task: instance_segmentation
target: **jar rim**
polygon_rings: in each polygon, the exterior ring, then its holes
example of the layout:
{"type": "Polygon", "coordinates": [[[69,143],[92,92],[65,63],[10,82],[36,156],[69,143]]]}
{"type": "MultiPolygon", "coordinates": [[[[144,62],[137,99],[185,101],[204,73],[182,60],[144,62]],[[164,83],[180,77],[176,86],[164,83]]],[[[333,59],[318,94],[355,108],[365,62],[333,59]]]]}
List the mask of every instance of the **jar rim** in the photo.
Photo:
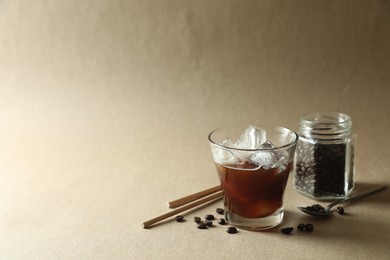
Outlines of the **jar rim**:
{"type": "Polygon", "coordinates": [[[302,116],[301,122],[307,124],[311,125],[316,124],[324,124],[341,125],[346,123],[351,120],[349,116],[345,114],[337,112],[316,112],[312,113],[309,113],[302,116]]]}
{"type": "Polygon", "coordinates": [[[317,112],[315,113],[309,113],[302,116],[300,124],[300,128],[299,132],[305,136],[321,140],[338,140],[343,139],[347,137],[351,134],[352,124],[351,120],[349,116],[345,114],[336,112],[317,112]]]}

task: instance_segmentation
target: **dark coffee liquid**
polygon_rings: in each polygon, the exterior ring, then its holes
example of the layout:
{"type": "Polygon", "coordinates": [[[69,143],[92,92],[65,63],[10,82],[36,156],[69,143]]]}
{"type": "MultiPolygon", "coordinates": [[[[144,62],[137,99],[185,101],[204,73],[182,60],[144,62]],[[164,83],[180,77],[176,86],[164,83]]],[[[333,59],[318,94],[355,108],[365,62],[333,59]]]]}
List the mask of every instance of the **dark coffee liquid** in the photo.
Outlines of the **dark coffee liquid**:
{"type": "Polygon", "coordinates": [[[283,203],[283,196],[292,163],[287,164],[285,168],[274,168],[268,169],[260,168],[256,165],[249,162],[239,164],[234,164],[224,165],[216,164],[217,169],[223,190],[223,195],[224,203],[230,212],[245,218],[257,218],[269,216],[282,207],[283,203]]]}

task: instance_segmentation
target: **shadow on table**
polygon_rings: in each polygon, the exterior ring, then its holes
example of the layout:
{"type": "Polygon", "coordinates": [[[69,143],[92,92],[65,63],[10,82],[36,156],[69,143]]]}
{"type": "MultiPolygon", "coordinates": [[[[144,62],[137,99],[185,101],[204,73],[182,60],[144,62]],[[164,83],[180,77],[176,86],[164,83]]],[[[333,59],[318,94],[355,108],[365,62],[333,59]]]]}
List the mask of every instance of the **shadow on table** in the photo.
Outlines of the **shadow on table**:
{"type": "MultiPolygon", "coordinates": [[[[359,204],[363,203],[367,205],[373,205],[380,208],[385,205],[388,205],[390,194],[390,188],[386,189],[358,199],[339,204],[347,209],[343,215],[345,217],[358,217],[356,214],[348,212],[348,207],[352,207],[353,204],[359,204]]],[[[302,223],[310,222],[323,223],[330,222],[339,215],[335,210],[335,208],[332,208],[333,212],[330,216],[322,217],[317,217],[308,215],[304,213],[297,209],[295,210],[285,210],[284,220],[283,223],[289,223],[293,221],[296,223],[297,219],[302,221],[302,223]]],[[[380,184],[364,183],[356,183],[352,194],[361,192],[366,190],[371,189],[379,185],[380,184]]],[[[335,200],[320,201],[312,200],[312,204],[320,204],[325,207],[327,205],[333,202],[335,200]]],[[[268,232],[280,232],[280,226],[269,229],[268,232]]],[[[299,206],[307,206],[312,205],[307,203],[306,199],[306,205],[303,201],[299,206]]],[[[389,186],[387,183],[383,185],[389,186]]]]}
{"type": "MultiPolygon", "coordinates": [[[[280,228],[290,226],[295,228],[292,235],[299,239],[305,240],[310,239],[318,240],[319,245],[328,246],[335,245],[335,243],[352,243],[363,248],[370,247],[370,250],[376,250],[379,254],[388,252],[388,233],[390,230],[390,222],[388,218],[390,211],[389,199],[390,195],[390,188],[386,189],[362,198],[341,204],[345,209],[345,214],[340,215],[335,211],[330,216],[324,217],[317,217],[308,215],[298,210],[286,210],[283,223],[276,227],[269,230],[268,232],[275,233],[280,233],[280,228]],[[301,223],[313,223],[314,229],[308,237],[307,232],[299,231],[296,226],[301,223]],[[361,207],[357,210],[349,211],[348,208],[352,207],[355,203],[357,208],[359,203],[364,203],[366,207],[361,207]],[[358,210],[365,210],[360,215],[358,210]]],[[[365,183],[356,183],[354,193],[373,188],[379,184],[365,183]]],[[[313,204],[318,203],[324,206],[330,204],[330,201],[318,201],[312,200],[313,204]]],[[[390,186],[386,183],[385,185],[390,186]]]]}

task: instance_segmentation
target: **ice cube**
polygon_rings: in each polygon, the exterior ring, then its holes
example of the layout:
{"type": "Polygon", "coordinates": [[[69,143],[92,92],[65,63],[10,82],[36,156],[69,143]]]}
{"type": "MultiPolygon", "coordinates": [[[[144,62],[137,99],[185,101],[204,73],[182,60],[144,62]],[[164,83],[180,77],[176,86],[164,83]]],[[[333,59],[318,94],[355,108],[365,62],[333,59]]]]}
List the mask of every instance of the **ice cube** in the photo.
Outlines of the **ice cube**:
{"type": "Polygon", "coordinates": [[[233,145],[237,148],[242,149],[255,149],[259,147],[260,145],[266,141],[266,132],[263,130],[259,128],[253,126],[249,126],[241,135],[240,139],[236,141],[237,142],[233,145]]]}
{"type": "Polygon", "coordinates": [[[285,157],[282,157],[279,161],[272,166],[272,168],[277,168],[277,172],[279,173],[285,171],[287,168],[288,161],[283,158],[285,157]]]}
{"type": "Polygon", "coordinates": [[[216,146],[212,146],[212,154],[215,162],[221,164],[232,164],[237,162],[238,160],[232,150],[225,148],[224,147],[229,147],[233,148],[234,146],[233,142],[228,138],[227,138],[222,142],[221,141],[220,145],[225,146],[223,147],[216,146]]]}
{"type": "Polygon", "coordinates": [[[234,145],[232,141],[228,138],[225,139],[225,140],[220,143],[220,145],[231,148],[234,148],[234,145]]]}
{"type": "Polygon", "coordinates": [[[257,151],[251,155],[250,160],[253,163],[259,166],[267,169],[272,168],[279,162],[282,157],[280,153],[276,151],[273,150],[274,146],[270,141],[267,141],[263,143],[257,148],[264,150],[261,150],[257,151]]]}
{"type": "Polygon", "coordinates": [[[264,142],[260,144],[257,148],[262,149],[272,149],[276,147],[271,143],[273,142],[268,141],[264,141],[264,142]]]}

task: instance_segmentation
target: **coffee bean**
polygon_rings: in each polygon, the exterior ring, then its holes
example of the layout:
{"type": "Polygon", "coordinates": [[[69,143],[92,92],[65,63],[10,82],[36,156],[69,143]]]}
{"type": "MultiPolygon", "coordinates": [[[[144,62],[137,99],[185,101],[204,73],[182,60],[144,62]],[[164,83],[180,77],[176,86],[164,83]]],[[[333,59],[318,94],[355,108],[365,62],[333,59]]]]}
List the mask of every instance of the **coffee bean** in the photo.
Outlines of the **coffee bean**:
{"type": "Polygon", "coordinates": [[[205,219],[208,220],[214,220],[215,219],[214,215],[210,214],[209,214],[205,216],[205,219]]]}
{"type": "Polygon", "coordinates": [[[344,208],[340,206],[337,207],[337,212],[341,215],[345,214],[344,213],[344,208]]]}
{"type": "Polygon", "coordinates": [[[312,206],[306,206],[305,208],[309,211],[316,211],[316,209],[312,206]]]}
{"type": "Polygon", "coordinates": [[[207,224],[204,222],[200,222],[199,224],[198,222],[197,228],[200,229],[207,229],[207,224]]]}
{"type": "Polygon", "coordinates": [[[228,226],[227,231],[229,234],[233,234],[238,232],[236,228],[234,227],[229,227],[228,226]]]}
{"type": "Polygon", "coordinates": [[[319,204],[314,204],[310,206],[306,206],[305,208],[309,211],[311,211],[321,213],[325,213],[325,208],[319,204]]]}
{"type": "Polygon", "coordinates": [[[305,224],[303,223],[301,223],[297,226],[298,230],[303,231],[305,230],[305,224]]]}
{"type": "Polygon", "coordinates": [[[176,221],[179,222],[183,222],[184,221],[184,217],[181,215],[179,215],[175,217],[176,221]]]}
{"type": "Polygon", "coordinates": [[[309,232],[313,231],[314,227],[313,224],[307,223],[309,224],[305,224],[305,229],[308,233],[309,232]]]}
{"type": "Polygon", "coordinates": [[[314,211],[322,213],[325,212],[325,208],[323,207],[319,204],[313,204],[312,207],[314,210],[314,211]]]}
{"type": "Polygon", "coordinates": [[[199,223],[201,222],[201,218],[197,216],[194,217],[194,222],[199,223]]]}
{"type": "Polygon", "coordinates": [[[293,231],[293,227],[285,227],[287,228],[282,228],[280,231],[284,234],[289,234],[293,231]]]}
{"type": "Polygon", "coordinates": [[[211,221],[207,221],[205,222],[208,227],[212,227],[213,226],[213,222],[211,221]]]}
{"type": "Polygon", "coordinates": [[[223,215],[224,213],[224,209],[220,208],[217,208],[216,211],[218,214],[223,215]]]}
{"type": "Polygon", "coordinates": [[[226,225],[226,223],[225,219],[221,218],[218,220],[218,223],[221,225],[226,225]]]}
{"type": "Polygon", "coordinates": [[[348,190],[353,186],[353,177],[345,178],[345,166],[350,163],[353,167],[354,147],[350,145],[351,154],[351,158],[347,159],[347,144],[328,144],[314,143],[314,144],[301,140],[297,142],[296,153],[296,169],[294,177],[295,177],[295,188],[311,196],[318,197],[325,197],[334,196],[339,197],[345,195],[344,185],[348,183],[348,190]]]}

